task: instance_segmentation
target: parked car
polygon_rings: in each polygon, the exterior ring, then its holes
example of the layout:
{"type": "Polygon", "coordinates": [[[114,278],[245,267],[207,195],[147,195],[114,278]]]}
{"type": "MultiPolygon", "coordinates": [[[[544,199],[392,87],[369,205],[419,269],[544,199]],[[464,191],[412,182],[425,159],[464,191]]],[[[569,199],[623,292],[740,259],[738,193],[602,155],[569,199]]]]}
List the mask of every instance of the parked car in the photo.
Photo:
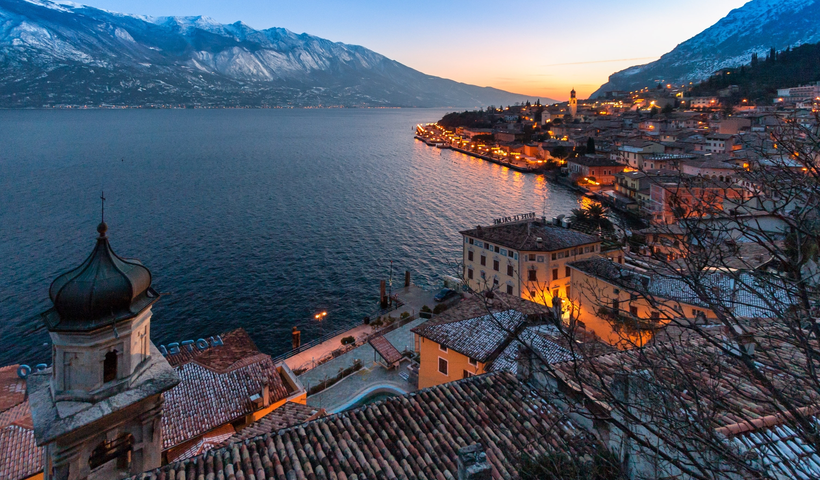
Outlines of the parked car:
{"type": "Polygon", "coordinates": [[[458,293],[451,289],[446,288],[443,289],[435,295],[434,300],[437,302],[442,302],[451,298],[455,297],[458,293]]]}

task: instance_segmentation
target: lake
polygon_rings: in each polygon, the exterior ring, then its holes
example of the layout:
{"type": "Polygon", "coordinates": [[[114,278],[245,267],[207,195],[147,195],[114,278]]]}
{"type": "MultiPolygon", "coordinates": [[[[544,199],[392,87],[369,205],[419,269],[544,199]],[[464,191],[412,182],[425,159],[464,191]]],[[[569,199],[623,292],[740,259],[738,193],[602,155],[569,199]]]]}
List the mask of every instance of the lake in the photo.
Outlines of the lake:
{"type": "Polygon", "coordinates": [[[426,109],[225,110],[74,110],[0,111],[0,364],[50,362],[49,339],[38,314],[51,307],[47,289],[57,275],[80,264],[92,250],[100,217],[100,192],[106,192],[105,214],[111,245],[118,256],[138,258],[152,271],[154,288],[166,294],[153,309],[152,338],[156,345],[219,334],[238,327],[245,328],[263,351],[276,355],[290,349],[290,327],[300,325],[303,342],[374,312],[380,279],[387,279],[392,259],[395,287],[403,285],[403,271],[410,270],[414,283],[432,289],[441,286],[441,275],[457,275],[461,252],[460,230],[492,222],[493,218],[531,212],[552,217],[579,206],[578,196],[535,175],[520,173],[458,153],[429,147],[413,139],[414,124],[438,120],[446,111],[426,109]],[[317,308],[329,312],[323,328],[311,319],[317,308]]]}

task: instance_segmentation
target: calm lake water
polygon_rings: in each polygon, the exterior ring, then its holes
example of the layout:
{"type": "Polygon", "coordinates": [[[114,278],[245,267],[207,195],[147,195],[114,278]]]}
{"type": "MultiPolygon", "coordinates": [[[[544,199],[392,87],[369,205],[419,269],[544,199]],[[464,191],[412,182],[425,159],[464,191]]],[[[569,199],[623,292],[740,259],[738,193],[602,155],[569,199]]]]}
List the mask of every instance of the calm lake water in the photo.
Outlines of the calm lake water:
{"type": "Polygon", "coordinates": [[[394,266],[394,285],[401,286],[404,270],[410,270],[415,283],[431,288],[439,287],[442,274],[454,274],[461,255],[460,229],[491,222],[493,218],[532,211],[550,217],[574,209],[580,202],[574,194],[546,182],[541,176],[521,174],[462,154],[430,148],[412,138],[414,124],[439,119],[445,111],[421,109],[387,110],[346,110],[153,110],[95,111],[0,111],[0,365],[49,361],[48,336],[38,316],[49,307],[48,286],[59,273],[79,265],[92,250],[100,217],[100,190],[107,198],[105,216],[113,249],[121,256],[138,258],[152,271],[155,289],[166,294],[154,308],[151,336],[156,344],[209,336],[244,326],[262,350],[275,355],[289,349],[291,326],[300,325],[304,342],[320,334],[319,325],[310,321],[316,309],[328,310],[327,331],[374,312],[380,279],[387,279],[391,259],[394,266]]]}

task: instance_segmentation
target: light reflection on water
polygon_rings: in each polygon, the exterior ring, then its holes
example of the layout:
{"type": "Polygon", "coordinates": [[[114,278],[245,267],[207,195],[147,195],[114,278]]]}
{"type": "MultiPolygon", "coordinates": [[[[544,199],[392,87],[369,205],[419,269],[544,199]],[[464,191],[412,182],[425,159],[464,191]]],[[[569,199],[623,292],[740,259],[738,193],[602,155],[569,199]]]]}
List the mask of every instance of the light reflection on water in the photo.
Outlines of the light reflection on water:
{"type": "Polygon", "coordinates": [[[290,347],[290,326],[301,325],[304,342],[320,333],[320,325],[308,322],[317,307],[329,311],[326,330],[370,313],[377,299],[379,280],[387,277],[390,259],[394,260],[394,279],[397,286],[407,268],[419,284],[438,287],[440,274],[455,274],[452,266],[461,257],[461,229],[491,222],[493,218],[531,211],[551,217],[578,207],[579,198],[533,174],[524,174],[459,153],[431,148],[411,138],[413,125],[441,118],[442,110],[250,110],[0,111],[0,336],[0,364],[35,363],[49,358],[48,339],[36,315],[48,308],[48,285],[59,273],[80,264],[93,247],[102,188],[107,196],[106,214],[112,246],[119,255],[139,258],[153,271],[155,288],[168,294],[155,307],[151,335],[157,344],[206,336],[244,326],[264,352],[279,353],[290,347]]]}

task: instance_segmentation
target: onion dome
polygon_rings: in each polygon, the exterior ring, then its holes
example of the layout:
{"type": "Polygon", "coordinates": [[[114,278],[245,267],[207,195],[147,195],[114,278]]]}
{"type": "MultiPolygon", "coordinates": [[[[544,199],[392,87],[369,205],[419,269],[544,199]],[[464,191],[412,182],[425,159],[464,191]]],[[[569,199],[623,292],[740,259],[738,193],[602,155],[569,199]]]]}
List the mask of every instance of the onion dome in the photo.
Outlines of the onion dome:
{"type": "Polygon", "coordinates": [[[107,235],[107,225],[103,222],[98,227],[99,236],[95,247],[91,254],[80,266],[57,277],[50,286],[49,295],[55,307],[44,315],[49,330],[72,331],[87,331],[135,316],[159,298],[157,294],[151,287],[151,272],[137,260],[120,258],[111,249],[107,235]]]}

